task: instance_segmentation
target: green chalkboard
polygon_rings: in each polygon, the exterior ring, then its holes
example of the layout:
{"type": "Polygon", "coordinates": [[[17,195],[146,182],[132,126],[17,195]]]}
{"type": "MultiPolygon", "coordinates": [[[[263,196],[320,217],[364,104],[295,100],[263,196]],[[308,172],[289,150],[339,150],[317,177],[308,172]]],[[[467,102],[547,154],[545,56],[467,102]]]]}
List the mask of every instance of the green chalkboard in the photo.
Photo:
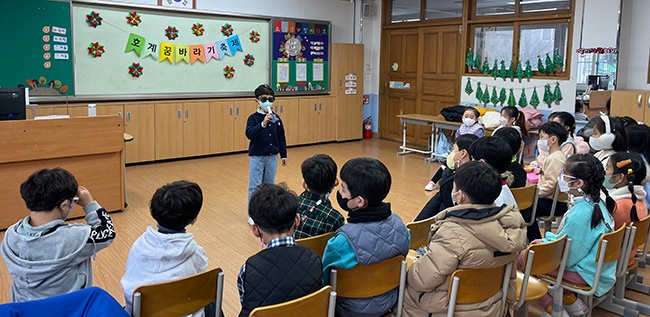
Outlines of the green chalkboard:
{"type": "Polygon", "coordinates": [[[0,71],[0,87],[16,87],[21,85],[30,88],[30,96],[69,96],[74,95],[71,13],[70,3],[50,0],[30,0],[28,1],[2,1],[1,9],[3,13],[0,23],[0,28],[4,33],[3,47],[0,51],[0,59],[3,65],[0,71]]]}

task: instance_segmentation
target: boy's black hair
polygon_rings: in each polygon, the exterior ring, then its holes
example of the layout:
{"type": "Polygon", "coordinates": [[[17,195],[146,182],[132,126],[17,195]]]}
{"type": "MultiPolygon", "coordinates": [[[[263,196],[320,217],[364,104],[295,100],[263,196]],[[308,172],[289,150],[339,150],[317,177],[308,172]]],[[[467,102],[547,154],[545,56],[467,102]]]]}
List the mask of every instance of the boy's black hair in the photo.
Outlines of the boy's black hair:
{"type": "Polygon", "coordinates": [[[150,211],[151,215],[157,222],[161,226],[165,228],[179,231],[182,230],[194,220],[198,215],[202,206],[203,200],[202,191],[198,184],[184,180],[180,180],[163,186],[156,190],[150,202],[150,211]]]}
{"type": "MultiPolygon", "coordinates": [[[[636,222],[640,220],[638,215],[636,206],[637,198],[634,188],[634,185],[640,185],[645,178],[647,172],[645,164],[641,156],[636,153],[630,152],[617,152],[610,156],[607,164],[613,166],[613,174],[611,175],[623,174],[627,182],[627,186],[632,201],[632,205],[629,212],[631,221],[636,222]]],[[[609,210],[616,210],[616,203],[610,196],[608,191],[603,185],[602,190],[606,196],[606,204],[609,210]]],[[[625,212],[623,211],[615,211],[618,212],[625,212]]]]}
{"type": "Polygon", "coordinates": [[[495,137],[482,137],[470,146],[469,152],[473,160],[480,161],[478,160],[483,160],[496,169],[499,173],[503,173],[506,171],[512,160],[513,153],[511,148],[505,140],[495,137]]]}
{"type": "Polygon", "coordinates": [[[628,145],[629,151],[638,153],[645,157],[646,159],[650,158],[650,129],[644,124],[631,124],[626,127],[626,132],[628,139],[628,145]]]}
{"type": "Polygon", "coordinates": [[[366,157],[352,159],[345,163],[341,170],[340,175],[342,181],[346,183],[352,197],[360,196],[364,197],[367,202],[369,207],[379,206],[388,194],[390,190],[392,180],[390,173],[385,165],[377,159],[366,157]]]}
{"type": "Polygon", "coordinates": [[[454,143],[456,144],[459,150],[459,151],[464,150],[468,151],[469,153],[469,149],[472,143],[473,143],[480,138],[474,134],[465,134],[458,137],[457,137],[454,143]]]}
{"type": "Polygon", "coordinates": [[[306,159],[301,165],[301,170],[302,176],[309,190],[318,195],[322,195],[331,192],[336,182],[337,172],[337,166],[333,159],[329,155],[323,154],[318,154],[306,159]]]}
{"type": "Polygon", "coordinates": [[[500,173],[493,167],[486,163],[478,161],[470,161],[458,167],[455,173],[454,180],[457,190],[461,190],[469,199],[472,204],[493,204],[500,194],[502,185],[500,173]]]}
{"type": "Polygon", "coordinates": [[[556,122],[552,121],[544,123],[540,127],[540,131],[542,131],[550,137],[555,136],[558,138],[558,146],[560,146],[566,141],[568,137],[568,133],[566,129],[560,124],[556,122]]]}
{"type": "Polygon", "coordinates": [[[480,113],[479,112],[476,108],[469,106],[467,107],[466,107],[463,113],[468,111],[472,111],[477,119],[480,117],[480,113]]]}
{"type": "Polygon", "coordinates": [[[505,140],[511,148],[513,155],[519,152],[521,145],[522,139],[521,135],[518,130],[512,127],[504,127],[495,131],[492,136],[505,140]]]}
{"type": "Polygon", "coordinates": [[[257,187],[255,191],[252,195],[249,204],[249,215],[260,229],[271,234],[276,234],[287,233],[294,226],[299,204],[299,199],[294,191],[288,190],[285,183],[276,184],[264,183],[257,187]]]}
{"type": "Polygon", "coordinates": [[[254,92],[255,94],[255,98],[258,99],[259,99],[260,96],[265,95],[269,95],[274,96],[274,90],[267,84],[262,84],[256,88],[254,92]]]}
{"type": "MultiPolygon", "coordinates": [[[[583,180],[584,184],[582,190],[585,196],[593,201],[594,211],[593,209],[590,225],[591,229],[595,228],[600,222],[604,220],[599,204],[601,199],[600,194],[604,177],[605,171],[601,162],[591,154],[577,154],[569,156],[564,166],[564,170],[567,175],[583,180]]],[[[608,211],[610,214],[614,211],[608,207],[608,211]]]]}
{"type": "Polygon", "coordinates": [[[549,115],[548,120],[550,123],[556,116],[561,121],[561,125],[569,129],[567,129],[570,136],[573,137],[575,130],[575,117],[571,114],[569,112],[563,111],[557,111],[559,112],[554,112],[549,115]]]}
{"type": "Polygon", "coordinates": [[[35,172],[27,178],[27,180],[20,185],[20,192],[22,197],[26,204],[26,207],[31,211],[36,212],[51,211],[65,201],[73,199],[76,195],[78,190],[78,184],[74,176],[69,172],[62,168],[58,167],[53,169],[42,169],[35,172]]]}
{"type": "Polygon", "coordinates": [[[576,113],[578,112],[582,112],[584,105],[583,107],[583,102],[580,100],[576,100],[575,105],[575,109],[574,109],[576,113]]]}
{"type": "MultiPolygon", "coordinates": [[[[618,152],[623,151],[627,151],[628,147],[628,143],[627,134],[621,119],[617,117],[608,116],[609,118],[611,131],[615,136],[614,142],[612,144],[612,150],[618,152]]],[[[606,127],[604,122],[602,118],[599,116],[594,119],[594,127],[602,134],[606,133],[606,127]]]]}

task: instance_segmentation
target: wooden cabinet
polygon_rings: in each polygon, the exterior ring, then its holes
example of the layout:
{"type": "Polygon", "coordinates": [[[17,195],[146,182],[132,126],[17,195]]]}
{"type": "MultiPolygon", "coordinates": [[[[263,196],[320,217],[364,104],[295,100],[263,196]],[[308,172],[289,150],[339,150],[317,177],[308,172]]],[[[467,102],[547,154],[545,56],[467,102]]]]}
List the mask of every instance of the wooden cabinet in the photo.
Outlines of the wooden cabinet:
{"type": "Polygon", "coordinates": [[[183,156],[187,157],[205,155],[209,154],[210,136],[210,132],[209,127],[210,123],[209,108],[209,102],[194,102],[190,103],[183,103],[183,156]]]}
{"type": "Polygon", "coordinates": [[[611,92],[611,104],[610,115],[615,116],[629,116],[639,121],[646,122],[650,122],[650,91],[636,91],[616,90],[611,92]]]}
{"type": "MultiPolygon", "coordinates": [[[[119,116],[123,118],[124,108],[124,104],[114,104],[96,104],[96,116],[102,116],[115,115],[119,116]]],[[[69,105],[67,108],[67,114],[71,117],[88,117],[88,104],[84,103],[85,104],[79,104],[69,105]]]]}
{"type": "Polygon", "coordinates": [[[336,130],[335,126],[336,116],[336,100],[332,97],[321,97],[317,98],[300,98],[299,103],[299,129],[298,144],[307,144],[311,143],[333,141],[336,137],[336,130]]]}
{"type": "Polygon", "coordinates": [[[222,101],[216,101],[210,102],[209,129],[210,138],[209,151],[213,154],[233,152],[234,148],[234,138],[235,108],[233,100],[226,100],[222,101]]]}
{"type": "Polygon", "coordinates": [[[183,156],[183,111],[181,103],[155,103],[155,123],[154,127],[155,135],[155,159],[158,160],[174,158],[178,158],[183,156]]]}
{"type": "Polygon", "coordinates": [[[125,132],[133,136],[133,140],[125,144],[126,158],[126,162],[130,163],[152,161],[156,159],[155,144],[154,103],[148,104],[126,104],[124,107],[125,132]]]}
{"type": "Polygon", "coordinates": [[[286,141],[288,146],[299,144],[299,136],[300,132],[299,119],[299,103],[298,99],[294,98],[279,98],[275,104],[275,111],[280,117],[284,125],[285,135],[286,141]]]}
{"type": "Polygon", "coordinates": [[[32,119],[36,116],[59,115],[68,115],[68,107],[65,105],[44,105],[42,106],[28,106],[26,109],[26,119],[32,119]]]}
{"type": "Polygon", "coordinates": [[[246,126],[248,117],[257,110],[257,105],[253,99],[246,99],[236,100],[234,103],[234,109],[235,113],[234,122],[234,151],[246,151],[249,145],[249,141],[245,134],[246,126]]]}
{"type": "Polygon", "coordinates": [[[331,122],[336,122],[335,127],[336,131],[335,140],[340,141],[359,139],[362,137],[364,78],[364,44],[341,44],[337,43],[332,45],[332,72],[332,79],[331,83],[332,87],[332,95],[335,97],[336,103],[335,119],[331,122]],[[346,80],[346,76],[350,74],[355,75],[357,79],[353,81],[346,80]],[[356,89],[356,94],[346,94],[347,88],[356,89]],[[356,84],[356,87],[345,87],[348,82],[352,85],[356,84]]]}

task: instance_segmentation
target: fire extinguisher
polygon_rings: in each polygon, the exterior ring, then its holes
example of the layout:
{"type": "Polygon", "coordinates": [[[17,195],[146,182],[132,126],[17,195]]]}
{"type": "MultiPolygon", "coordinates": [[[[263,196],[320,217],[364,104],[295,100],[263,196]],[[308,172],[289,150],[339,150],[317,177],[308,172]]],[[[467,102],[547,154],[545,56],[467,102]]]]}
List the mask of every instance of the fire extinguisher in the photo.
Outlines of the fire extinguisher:
{"type": "Polygon", "coordinates": [[[371,139],[372,137],[372,124],[371,117],[367,117],[363,122],[363,138],[366,139],[371,139]]]}

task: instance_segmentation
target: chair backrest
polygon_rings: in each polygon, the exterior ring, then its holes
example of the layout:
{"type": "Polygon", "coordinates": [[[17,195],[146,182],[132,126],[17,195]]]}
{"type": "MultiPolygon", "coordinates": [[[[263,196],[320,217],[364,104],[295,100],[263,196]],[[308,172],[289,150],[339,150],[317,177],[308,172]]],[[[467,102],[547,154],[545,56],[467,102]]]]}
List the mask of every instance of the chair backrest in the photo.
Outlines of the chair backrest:
{"type": "Polygon", "coordinates": [[[636,231],[632,245],[634,251],[648,242],[648,237],[650,230],[650,214],[647,217],[639,221],[631,223],[630,226],[636,227],[636,231]]]}
{"type": "Polygon", "coordinates": [[[175,316],[181,316],[190,314],[206,306],[216,300],[216,310],[217,316],[220,316],[223,287],[223,282],[224,274],[220,268],[214,268],[209,270],[183,278],[165,282],[143,285],[135,289],[133,297],[133,317],[156,316],[156,317],[175,316]]]}
{"type": "Polygon", "coordinates": [[[306,238],[296,239],[296,244],[303,246],[312,250],[322,258],[324,251],[328,241],[334,234],[334,232],[329,232],[323,234],[306,238]]]}
{"type": "Polygon", "coordinates": [[[532,207],[535,202],[535,200],[537,193],[537,184],[532,184],[527,186],[519,188],[510,188],[511,191],[520,210],[526,209],[532,207]]]}
{"type": "Polygon", "coordinates": [[[328,285],[319,290],[310,294],[304,296],[290,301],[278,304],[260,307],[256,308],[250,313],[249,317],[274,317],[295,316],[334,317],[334,314],[336,302],[336,293],[332,287],[328,285]]]}
{"type": "Polygon", "coordinates": [[[434,221],[434,216],[426,219],[406,224],[406,226],[410,232],[410,249],[417,250],[419,247],[428,245],[429,234],[431,229],[431,225],[432,225],[434,221]]]}
{"type": "Polygon", "coordinates": [[[562,237],[556,240],[544,243],[536,244],[532,244],[527,247],[523,267],[525,267],[529,259],[529,251],[534,251],[534,255],[530,273],[532,275],[538,275],[547,274],[553,271],[559,267],[561,262],[568,236],[564,235],[562,237]]]}
{"type": "Polygon", "coordinates": [[[332,269],[332,274],[330,280],[331,284],[337,293],[337,296],[349,298],[364,298],[371,297],[383,294],[399,286],[400,285],[401,265],[406,257],[400,255],[371,265],[358,265],[350,269],[332,269]]]}
{"type": "Polygon", "coordinates": [[[468,304],[482,302],[493,296],[500,290],[502,291],[501,306],[500,315],[505,308],[506,299],[507,295],[512,267],[512,262],[505,265],[493,268],[481,269],[462,269],[454,271],[450,279],[448,298],[449,303],[448,316],[454,316],[455,306],[458,304],[468,304]]]}
{"type": "Polygon", "coordinates": [[[623,246],[625,238],[625,230],[626,226],[623,225],[618,229],[610,233],[603,234],[600,239],[598,250],[596,255],[596,259],[599,259],[601,251],[603,244],[603,240],[607,241],[607,247],[605,251],[604,258],[604,263],[615,261],[619,260],[623,246]]]}

